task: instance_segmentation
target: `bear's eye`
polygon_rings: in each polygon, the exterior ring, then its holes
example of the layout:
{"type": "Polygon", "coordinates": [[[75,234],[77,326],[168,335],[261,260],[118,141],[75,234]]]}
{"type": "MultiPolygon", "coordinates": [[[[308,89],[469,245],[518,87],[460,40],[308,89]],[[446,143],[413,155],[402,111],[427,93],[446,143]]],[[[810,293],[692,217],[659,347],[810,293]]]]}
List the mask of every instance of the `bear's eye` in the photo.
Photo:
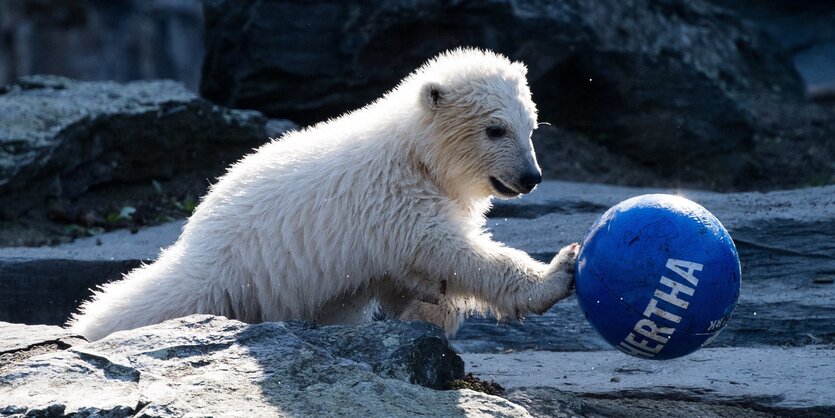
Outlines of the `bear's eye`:
{"type": "Polygon", "coordinates": [[[488,127],[487,127],[485,133],[486,131],[487,136],[493,139],[498,139],[504,137],[506,133],[506,129],[501,126],[493,125],[488,127]]]}

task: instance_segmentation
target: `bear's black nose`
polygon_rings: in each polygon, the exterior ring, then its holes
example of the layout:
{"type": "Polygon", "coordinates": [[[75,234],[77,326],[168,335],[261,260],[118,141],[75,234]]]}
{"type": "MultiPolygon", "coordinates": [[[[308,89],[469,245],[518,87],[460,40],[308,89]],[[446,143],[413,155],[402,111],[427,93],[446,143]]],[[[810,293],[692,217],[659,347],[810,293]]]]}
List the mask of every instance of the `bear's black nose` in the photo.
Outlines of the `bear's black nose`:
{"type": "Polygon", "coordinates": [[[537,172],[532,172],[522,175],[519,179],[519,185],[525,190],[521,190],[525,193],[529,193],[537,184],[541,183],[542,179],[541,173],[537,172]]]}

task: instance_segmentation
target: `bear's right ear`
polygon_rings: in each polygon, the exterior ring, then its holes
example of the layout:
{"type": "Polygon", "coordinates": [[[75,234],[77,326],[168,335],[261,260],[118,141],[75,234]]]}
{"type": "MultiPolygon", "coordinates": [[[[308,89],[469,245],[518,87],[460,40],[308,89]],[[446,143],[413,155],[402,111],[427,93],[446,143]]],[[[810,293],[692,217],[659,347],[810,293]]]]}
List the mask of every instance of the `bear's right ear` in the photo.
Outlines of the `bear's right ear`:
{"type": "Polygon", "coordinates": [[[445,93],[441,85],[435,82],[428,82],[421,88],[422,103],[432,112],[436,111],[445,99],[445,93]]]}

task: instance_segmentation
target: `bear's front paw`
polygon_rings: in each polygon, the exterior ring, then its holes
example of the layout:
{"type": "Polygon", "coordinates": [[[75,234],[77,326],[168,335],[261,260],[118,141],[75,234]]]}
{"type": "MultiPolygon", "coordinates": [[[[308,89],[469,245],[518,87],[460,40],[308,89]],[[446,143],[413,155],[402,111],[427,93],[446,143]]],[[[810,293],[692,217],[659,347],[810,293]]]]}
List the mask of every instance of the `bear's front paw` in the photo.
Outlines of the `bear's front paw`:
{"type": "Polygon", "coordinates": [[[579,243],[574,243],[562,248],[552,261],[552,268],[556,271],[562,270],[573,274],[576,262],[581,247],[579,243]]]}
{"type": "Polygon", "coordinates": [[[574,288],[574,273],[576,260],[581,246],[575,242],[561,249],[559,253],[555,256],[550,265],[550,271],[543,282],[536,291],[537,295],[529,298],[528,310],[539,315],[545,312],[558,301],[572,295],[574,288]]]}

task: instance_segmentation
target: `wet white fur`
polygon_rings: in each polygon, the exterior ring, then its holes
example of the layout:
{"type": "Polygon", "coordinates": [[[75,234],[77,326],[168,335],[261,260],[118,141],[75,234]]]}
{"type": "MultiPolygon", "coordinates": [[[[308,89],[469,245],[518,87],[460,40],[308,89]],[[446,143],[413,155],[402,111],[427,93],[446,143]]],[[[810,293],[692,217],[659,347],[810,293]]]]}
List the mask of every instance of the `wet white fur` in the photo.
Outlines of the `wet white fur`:
{"type": "Polygon", "coordinates": [[[493,241],[484,231],[484,215],[494,191],[488,179],[492,175],[510,187],[524,170],[538,170],[530,138],[537,114],[525,79],[526,67],[490,52],[461,48],[439,55],[415,71],[385,96],[363,108],[272,141],[239,161],[211,188],[185,226],[179,241],[162,252],[157,261],[133,270],[122,280],[104,285],[69,323],[72,329],[94,341],[118,330],[131,329],[194,313],[216,314],[251,322],[305,319],[328,323],[356,323],[371,320],[373,312],[380,307],[390,316],[432,321],[454,334],[463,312],[491,310],[497,315],[519,317],[529,312],[542,312],[571,292],[576,245],[564,248],[549,265],[532,260],[527,254],[493,241]],[[507,127],[505,139],[487,138],[485,128],[492,123],[507,127]]]}

